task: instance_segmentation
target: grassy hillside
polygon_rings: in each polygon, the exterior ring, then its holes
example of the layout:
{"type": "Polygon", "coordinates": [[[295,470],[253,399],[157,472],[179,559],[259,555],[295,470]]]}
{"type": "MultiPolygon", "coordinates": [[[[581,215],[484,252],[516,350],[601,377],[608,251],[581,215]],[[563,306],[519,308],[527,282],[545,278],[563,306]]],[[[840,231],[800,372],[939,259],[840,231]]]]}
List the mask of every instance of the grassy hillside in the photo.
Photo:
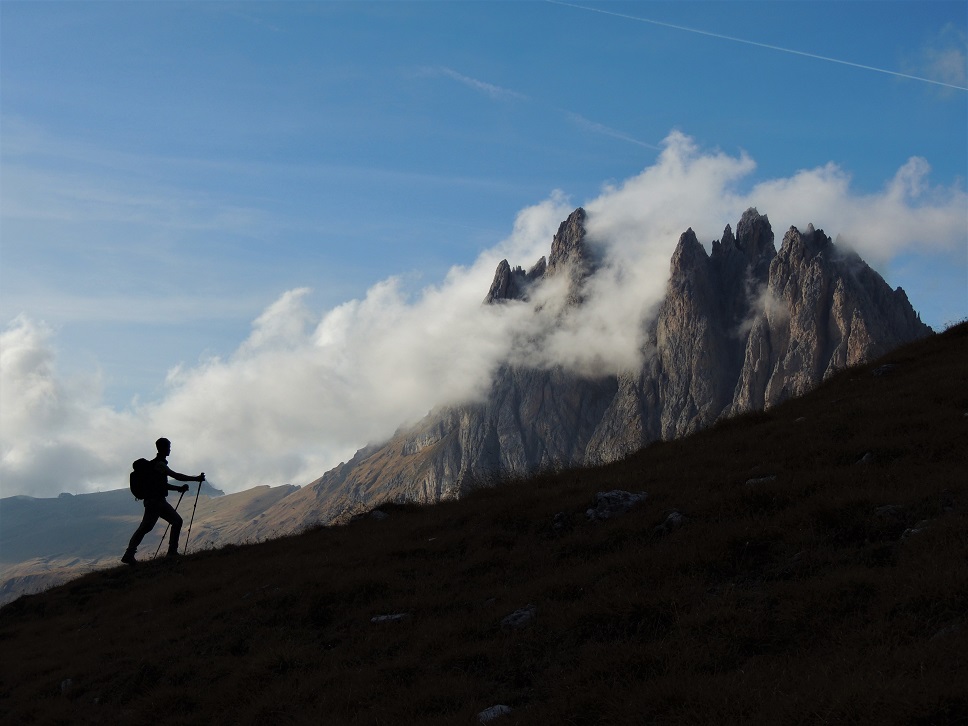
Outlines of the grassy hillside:
{"type": "Polygon", "coordinates": [[[968,326],[962,325],[867,366],[842,373],[812,394],[766,413],[742,417],[681,441],[655,445],[614,466],[554,473],[480,490],[464,500],[430,507],[385,507],[386,514],[271,542],[202,552],[179,561],[97,572],[39,595],[26,596],[0,609],[0,720],[7,723],[342,724],[473,724],[479,712],[501,703],[513,709],[494,724],[788,723],[953,724],[968,721],[968,379],[968,326]],[[648,491],[647,502],[621,517],[598,523],[585,518],[596,491],[648,491]],[[533,617],[521,627],[501,624],[507,615],[530,606],[533,617]],[[661,527],[673,510],[685,515],[681,526],[661,527]]]}

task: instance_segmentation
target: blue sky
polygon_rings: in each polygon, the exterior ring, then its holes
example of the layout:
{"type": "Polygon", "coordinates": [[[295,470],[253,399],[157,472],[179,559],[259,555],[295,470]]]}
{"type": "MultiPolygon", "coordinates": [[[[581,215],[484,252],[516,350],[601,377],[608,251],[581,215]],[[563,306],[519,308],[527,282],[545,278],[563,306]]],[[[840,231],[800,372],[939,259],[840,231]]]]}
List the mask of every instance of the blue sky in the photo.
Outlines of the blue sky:
{"type": "MultiPolygon", "coordinates": [[[[57,493],[47,460],[79,470],[80,490],[107,487],[136,443],[119,430],[147,438],[219,422],[219,434],[182,447],[188,463],[213,461],[213,447],[245,446],[266,460],[255,481],[233,473],[228,489],[259,483],[298,483],[435,404],[434,387],[385,372],[360,379],[350,350],[431,370],[447,361],[410,352],[429,331],[415,328],[392,349],[354,340],[352,332],[378,320],[428,321],[425,305],[448,290],[484,297],[495,257],[544,253],[561,214],[624,189],[658,194],[644,179],[668,178],[737,202],[711,213],[710,204],[654,223],[671,241],[690,224],[708,246],[749,202],[771,217],[778,242],[787,226],[812,222],[829,233],[855,237],[859,251],[936,329],[968,315],[966,4],[962,2],[345,2],[339,3],[5,2],[0,8],[0,312],[5,350],[1,455],[4,493],[57,493]],[[333,381],[310,396],[251,383],[255,370],[281,371],[281,378],[333,381]],[[276,359],[284,352],[322,350],[347,366],[276,359]],[[359,393],[382,384],[411,393],[386,406],[359,393]],[[332,421],[323,425],[276,402],[306,405],[332,421]],[[252,401],[247,409],[223,408],[227,399],[252,401]],[[685,159],[689,174],[661,176],[685,159]],[[224,421],[249,421],[245,434],[224,421]]],[[[473,384],[454,384],[453,397],[472,390],[488,372],[467,366],[473,384]]]]}

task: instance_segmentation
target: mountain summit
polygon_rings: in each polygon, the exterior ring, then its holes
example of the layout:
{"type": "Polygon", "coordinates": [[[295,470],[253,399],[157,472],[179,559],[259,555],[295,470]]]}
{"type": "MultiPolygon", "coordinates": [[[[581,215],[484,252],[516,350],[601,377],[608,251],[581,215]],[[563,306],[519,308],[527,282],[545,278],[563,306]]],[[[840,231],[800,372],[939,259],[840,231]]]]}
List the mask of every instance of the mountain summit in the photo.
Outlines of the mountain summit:
{"type": "Polygon", "coordinates": [[[580,291],[582,284],[595,267],[593,257],[585,241],[586,232],[584,225],[586,214],[584,209],[578,208],[561,224],[552,241],[549,258],[541,257],[526,273],[522,267],[511,268],[507,260],[502,260],[499,264],[484,303],[491,304],[511,300],[527,300],[532,286],[539,281],[562,275],[568,275],[568,300],[573,303],[581,302],[580,291]]]}
{"type": "MultiPolygon", "coordinates": [[[[252,527],[253,538],[297,530],[309,524],[337,522],[386,500],[428,502],[457,497],[468,486],[497,477],[528,474],[542,469],[614,461],[656,440],[670,440],[711,425],[720,418],[771,407],[806,392],[836,372],[878,356],[902,344],[930,334],[900,288],[894,290],[857,255],[839,248],[821,229],[788,229],[777,252],[769,219],[752,208],[743,213],[734,233],[728,225],[708,254],[691,228],[682,234],[672,257],[665,298],[643,332],[643,364],[638,371],[589,377],[564,368],[506,364],[497,372],[484,401],[437,408],[416,424],[399,430],[388,442],[359,450],[354,457],[276,504],[252,527]]],[[[586,211],[578,208],[561,223],[548,254],[527,270],[502,259],[482,304],[495,305],[527,300],[552,279],[565,280],[563,310],[584,305],[587,284],[600,268],[596,253],[586,240],[586,211]]]]}

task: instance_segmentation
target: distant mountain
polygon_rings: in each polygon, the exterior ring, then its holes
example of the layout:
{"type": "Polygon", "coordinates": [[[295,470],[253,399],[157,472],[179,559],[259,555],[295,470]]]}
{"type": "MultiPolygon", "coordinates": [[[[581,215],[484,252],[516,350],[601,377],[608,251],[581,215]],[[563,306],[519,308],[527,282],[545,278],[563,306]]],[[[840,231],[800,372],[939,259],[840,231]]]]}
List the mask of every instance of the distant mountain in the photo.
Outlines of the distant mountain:
{"type": "MultiPolygon", "coordinates": [[[[646,334],[649,354],[639,372],[590,378],[559,368],[544,369],[507,366],[499,371],[484,402],[439,408],[415,425],[399,430],[388,442],[359,450],[354,457],[269,509],[250,531],[259,536],[295,531],[312,523],[340,521],[385,500],[431,502],[457,497],[469,485],[508,475],[524,475],[544,469],[614,461],[656,440],[669,440],[697,431],[724,417],[769,408],[812,389],[835,372],[875,358],[900,345],[930,335],[901,288],[893,289],[856,254],[839,249],[821,229],[787,230],[778,253],[768,218],[749,208],[738,223],[735,235],[729,225],[708,254],[691,229],[682,234],[674,253],[666,295],[646,334]]],[[[598,261],[586,240],[586,212],[579,207],[560,225],[549,252],[527,271],[502,260],[483,301],[487,306],[524,299],[551,278],[565,281],[566,308],[584,305],[588,281],[598,270],[598,261]]]]}
{"type": "MultiPolygon", "coordinates": [[[[128,489],[76,495],[64,494],[57,498],[7,497],[0,500],[0,605],[24,593],[36,592],[71,579],[85,572],[116,565],[129,539],[141,520],[144,510],[128,489]]],[[[273,504],[299,488],[294,486],[260,487],[228,496],[205,481],[199,498],[191,533],[192,550],[245,541],[249,535],[243,532],[273,504]]],[[[179,510],[185,521],[181,539],[184,544],[195,498],[195,485],[184,497],[179,510]]],[[[160,522],[144,542],[139,557],[151,557],[165,528],[165,522],[160,522]]],[[[170,500],[173,505],[178,501],[176,496],[170,500]]]]}

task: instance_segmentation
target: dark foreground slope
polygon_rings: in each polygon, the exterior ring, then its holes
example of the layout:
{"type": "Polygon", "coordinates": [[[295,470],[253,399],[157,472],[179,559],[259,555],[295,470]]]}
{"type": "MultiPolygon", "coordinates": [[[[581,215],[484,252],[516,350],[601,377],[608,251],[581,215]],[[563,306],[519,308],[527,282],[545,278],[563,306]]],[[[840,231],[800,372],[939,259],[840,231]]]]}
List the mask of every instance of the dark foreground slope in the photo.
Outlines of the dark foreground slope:
{"type": "Polygon", "coordinates": [[[804,398],[721,424],[684,440],[660,444],[607,467],[565,471],[474,493],[465,500],[428,507],[388,507],[387,515],[257,545],[206,551],[178,562],[99,572],[0,608],[0,718],[6,723],[195,723],[472,724],[486,707],[502,704],[514,709],[495,724],[790,723],[953,724],[968,720],[968,499],[964,481],[968,452],[968,326],[963,325],[837,376],[804,398]],[[589,523],[584,514],[596,490],[648,491],[646,503],[618,519],[589,523]],[[531,605],[534,617],[520,628],[501,624],[506,615],[531,605]],[[686,517],[680,527],[660,527],[674,509],[686,517]]]}

